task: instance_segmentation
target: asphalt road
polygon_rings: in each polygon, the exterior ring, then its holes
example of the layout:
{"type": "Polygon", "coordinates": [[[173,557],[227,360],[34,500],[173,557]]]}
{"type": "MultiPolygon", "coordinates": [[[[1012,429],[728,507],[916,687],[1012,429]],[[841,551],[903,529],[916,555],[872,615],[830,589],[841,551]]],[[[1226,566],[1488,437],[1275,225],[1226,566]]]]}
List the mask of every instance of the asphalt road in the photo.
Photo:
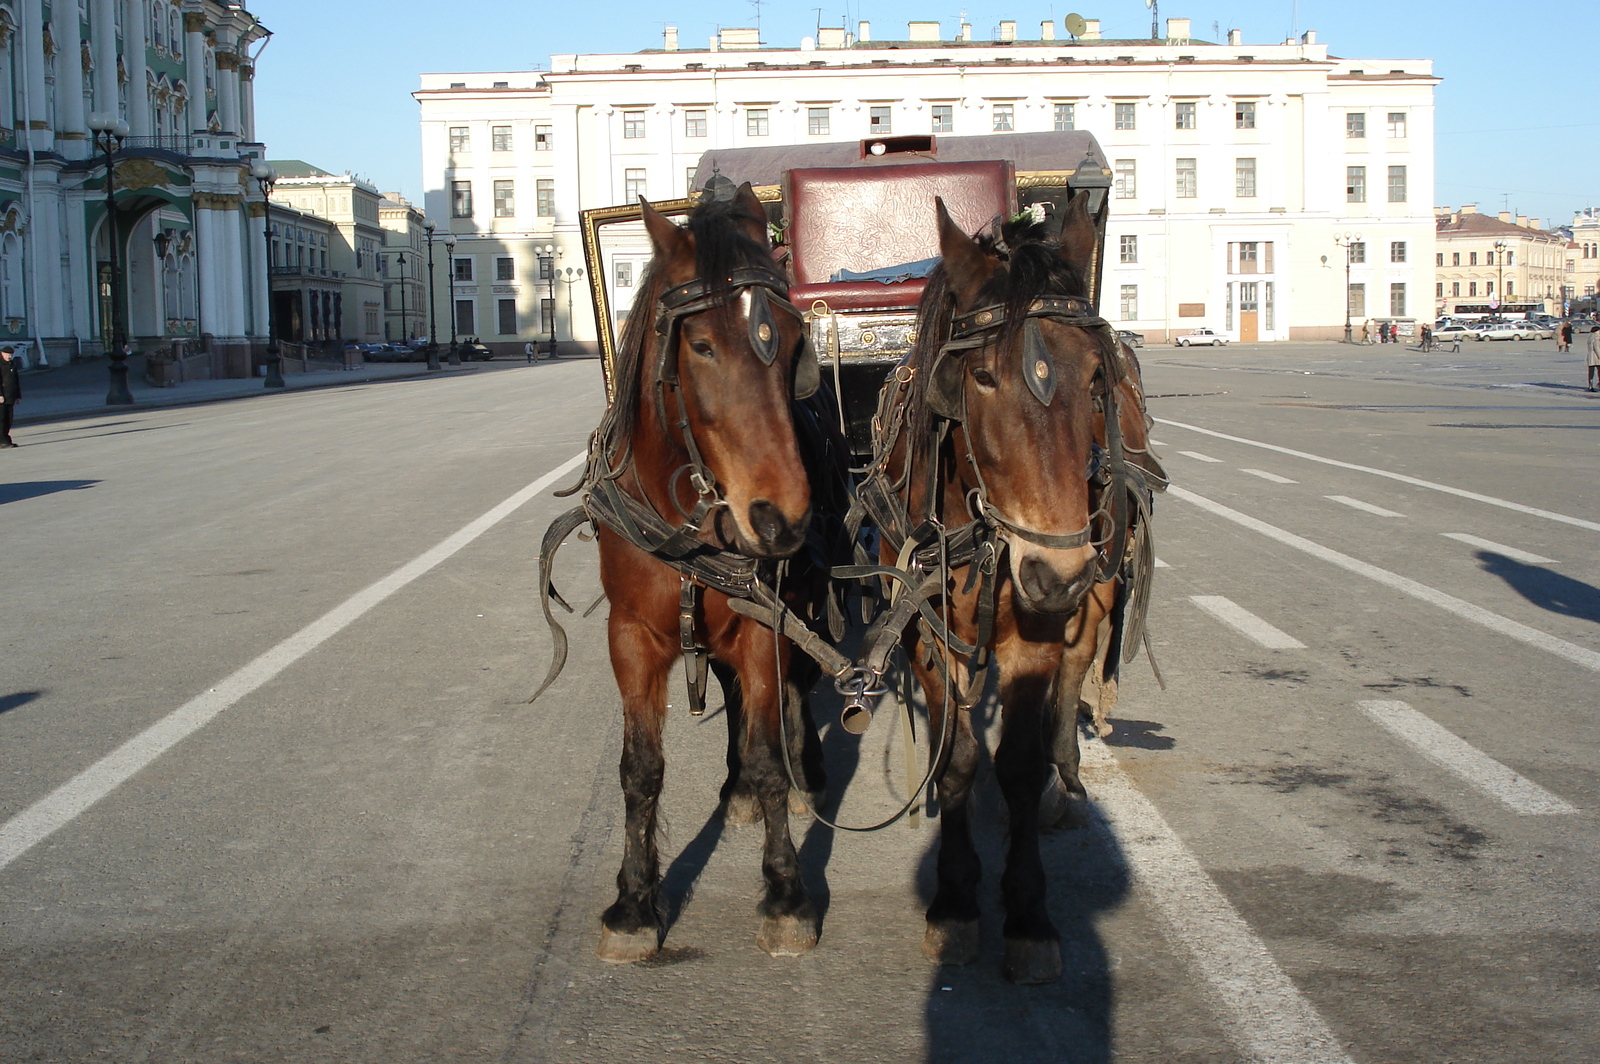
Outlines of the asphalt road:
{"type": "MultiPolygon", "coordinates": [[[[1140,660],[1127,668],[1114,736],[1085,750],[1095,823],[1045,842],[1067,974],[1051,987],[1012,988],[998,976],[999,797],[990,780],[979,789],[989,893],[985,957],[969,969],[930,968],[918,952],[936,828],[926,818],[863,837],[796,821],[809,883],[825,914],[821,945],[806,958],[773,960],[756,948],[760,829],[723,828],[714,814],[725,730],[719,713],[670,719],[665,851],[673,922],[662,956],[638,968],[603,965],[592,951],[620,854],[619,714],[605,654],[603,611],[572,624],[573,660],[554,689],[528,706],[549,649],[535,597],[537,544],[602,404],[595,362],[486,366],[456,376],[25,426],[0,470],[0,1061],[230,1061],[962,1061],[1573,1062],[1600,1060],[1600,944],[1596,908],[1600,639],[1599,397],[1583,392],[1581,360],[1545,344],[1480,344],[1454,355],[1331,345],[1142,351],[1159,447],[1176,489],[1158,501],[1154,641],[1165,691],[1140,660]]],[[[824,739],[845,820],[863,822],[895,807],[907,788],[897,730],[883,718],[860,740],[828,724],[824,739]]],[[[557,581],[581,609],[598,590],[592,546],[571,543],[557,581]]]]}

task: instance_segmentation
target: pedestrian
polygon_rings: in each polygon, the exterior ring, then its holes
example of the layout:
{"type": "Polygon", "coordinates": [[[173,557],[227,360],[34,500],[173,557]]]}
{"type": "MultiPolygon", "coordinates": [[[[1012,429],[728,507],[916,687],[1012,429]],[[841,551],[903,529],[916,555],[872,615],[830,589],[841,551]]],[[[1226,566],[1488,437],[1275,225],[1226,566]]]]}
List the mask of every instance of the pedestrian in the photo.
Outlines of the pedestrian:
{"type": "Polygon", "coordinates": [[[536,348],[534,342],[530,341],[525,344],[525,353],[527,364],[533,364],[537,358],[536,348]]]}
{"type": "Polygon", "coordinates": [[[15,346],[10,344],[0,345],[0,448],[13,448],[17,446],[10,436],[14,409],[22,394],[20,383],[19,369],[15,359],[15,346]]]}
{"type": "Polygon", "coordinates": [[[1424,353],[1430,352],[1432,347],[1432,332],[1430,327],[1424,323],[1421,327],[1421,348],[1424,353]]]}
{"type": "MultiPolygon", "coordinates": [[[[1587,357],[1588,391],[1593,392],[1600,391],[1600,326],[1596,326],[1591,332],[1587,357]]],[[[6,424],[9,425],[9,414],[6,414],[6,424]]]]}
{"type": "Polygon", "coordinates": [[[1557,335],[1558,347],[1558,352],[1570,351],[1573,331],[1571,322],[1562,322],[1558,327],[1557,335]]]}
{"type": "Polygon", "coordinates": [[[1367,345],[1371,343],[1371,328],[1372,324],[1370,320],[1363,321],[1362,332],[1362,344],[1367,345]]]}

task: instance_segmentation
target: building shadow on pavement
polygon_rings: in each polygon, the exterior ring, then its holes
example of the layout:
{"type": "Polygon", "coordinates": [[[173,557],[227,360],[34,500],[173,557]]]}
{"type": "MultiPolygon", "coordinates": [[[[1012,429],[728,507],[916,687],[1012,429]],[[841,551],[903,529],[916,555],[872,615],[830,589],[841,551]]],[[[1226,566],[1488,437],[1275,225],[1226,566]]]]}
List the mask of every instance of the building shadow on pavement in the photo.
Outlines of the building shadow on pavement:
{"type": "Polygon", "coordinates": [[[1483,570],[1499,577],[1527,601],[1543,610],[1586,621],[1600,623],[1600,589],[1540,566],[1520,562],[1492,551],[1483,550],[1476,555],[1483,570]]]}
{"type": "Polygon", "coordinates": [[[95,480],[63,480],[56,481],[22,482],[0,484],[0,505],[61,492],[81,490],[97,485],[101,481],[95,480]]]}
{"type": "Polygon", "coordinates": [[[41,690],[31,690],[27,691],[18,691],[0,697],[0,715],[11,710],[27,704],[41,697],[45,692],[41,690]]]}

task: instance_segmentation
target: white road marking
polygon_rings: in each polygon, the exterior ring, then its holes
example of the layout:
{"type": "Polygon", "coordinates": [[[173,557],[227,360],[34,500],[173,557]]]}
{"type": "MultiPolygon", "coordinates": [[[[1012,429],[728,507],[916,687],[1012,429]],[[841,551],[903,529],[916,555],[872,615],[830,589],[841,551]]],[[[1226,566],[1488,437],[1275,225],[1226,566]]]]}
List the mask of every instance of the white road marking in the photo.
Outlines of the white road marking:
{"type": "Polygon", "coordinates": [[[1441,533],[1444,537],[1502,555],[1508,558],[1530,564],[1554,564],[1555,560],[1465,533],[1441,533]]]}
{"type": "Polygon", "coordinates": [[[1251,468],[1244,468],[1242,471],[1273,483],[1280,484],[1294,484],[1299,482],[1264,470],[1251,468]]]}
{"type": "Polygon", "coordinates": [[[43,798],[0,826],[0,869],[67,824],[169,750],[404,587],[441,564],[584,462],[585,454],[579,453],[523,488],[400,568],[354,595],[128,741],[43,798]]]}
{"type": "Polygon", "coordinates": [[[1154,568],[1170,568],[1171,566],[1161,558],[1157,557],[1154,560],[1154,568]]]}
{"type": "Polygon", "coordinates": [[[1592,670],[1600,673],[1600,653],[1573,644],[1418,582],[1336,551],[1198,495],[1173,484],[1167,494],[1190,502],[1215,515],[1234,522],[1293,548],[1443,609],[1459,617],[1592,670]]]}
{"type": "Polygon", "coordinates": [[[1366,502],[1342,495],[1326,495],[1325,498],[1359,510],[1383,517],[1403,517],[1404,515],[1366,502]]]}
{"type": "Polygon", "coordinates": [[[1209,463],[1220,464],[1221,460],[1204,454],[1199,452],[1184,450],[1177,453],[1202,462],[1209,463]]]}
{"type": "Polygon", "coordinates": [[[1221,1006],[1218,1019],[1236,1046],[1256,1064],[1350,1064],[1350,1059],[1319,1014],[1277,964],[1264,943],[1230,903],[1151,802],[1133,786],[1103,742],[1091,741],[1082,745],[1082,759],[1097,812],[1103,815],[1125,855],[1137,886],[1147,890],[1177,942],[1188,951],[1190,962],[1210,987],[1221,1006]]]}
{"type": "Polygon", "coordinates": [[[1600,532],[1600,523],[1521,504],[1429,481],[1390,471],[1332,459],[1280,446],[1223,433],[1184,423],[1157,418],[1157,422],[1221,439],[1256,447],[1331,466],[1370,474],[1488,504],[1600,532]]]}
{"type": "Polygon", "coordinates": [[[1163,441],[1159,441],[1152,438],[1149,441],[1149,443],[1155,446],[1159,446],[1164,447],[1169,445],[1163,441]]]}
{"type": "Polygon", "coordinates": [[[1483,753],[1403,701],[1361,701],[1358,706],[1372,719],[1475,788],[1500,801],[1516,812],[1525,815],[1548,815],[1577,814],[1579,809],[1483,753]]]}
{"type": "Polygon", "coordinates": [[[1277,628],[1222,596],[1189,596],[1195,605],[1262,646],[1271,649],[1304,649],[1305,645],[1277,628]]]}

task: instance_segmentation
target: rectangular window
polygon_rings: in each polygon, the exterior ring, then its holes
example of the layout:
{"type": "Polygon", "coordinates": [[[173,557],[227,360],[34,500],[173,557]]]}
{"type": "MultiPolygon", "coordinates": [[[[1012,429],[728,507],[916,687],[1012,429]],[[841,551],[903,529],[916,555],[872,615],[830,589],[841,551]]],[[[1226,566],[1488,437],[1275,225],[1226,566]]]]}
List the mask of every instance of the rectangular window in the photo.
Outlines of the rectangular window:
{"type": "Polygon", "coordinates": [[[695,191],[695,177],[698,168],[694,166],[685,168],[685,189],[686,195],[692,195],[695,191]]]}
{"type": "Polygon", "coordinates": [[[768,136],[770,131],[769,120],[769,109],[762,108],[758,109],[749,109],[746,114],[747,137],[763,137],[768,136]]]}
{"type": "Polygon", "coordinates": [[[1130,102],[1116,102],[1114,106],[1114,129],[1119,130],[1136,130],[1136,103],[1130,102]]]}
{"type": "Polygon", "coordinates": [[[1179,130],[1192,130],[1196,129],[1197,105],[1192,101],[1180,101],[1175,104],[1175,128],[1179,130]]]}
{"type": "Polygon", "coordinates": [[[465,126],[449,127],[449,150],[451,154],[465,153],[470,150],[470,128],[465,126]]]}
{"type": "Polygon", "coordinates": [[[625,111],[623,115],[623,139],[643,139],[645,135],[645,111],[625,111]]]}
{"type": "Polygon", "coordinates": [[[998,132],[1014,130],[1014,105],[1008,104],[994,104],[992,111],[992,130],[998,132]]]}
{"type": "Polygon", "coordinates": [[[463,335],[475,335],[477,331],[475,325],[475,301],[471,299],[457,299],[456,304],[456,332],[463,335]]]}
{"type": "Polygon", "coordinates": [[[537,276],[539,281],[550,281],[553,275],[554,261],[551,256],[541,255],[538,259],[538,265],[537,276]]]}
{"type": "Polygon", "coordinates": [[[1403,112],[1389,112],[1387,118],[1388,137],[1392,139],[1407,139],[1407,114],[1403,112]]]}
{"type": "Polygon", "coordinates": [[[1403,203],[1407,201],[1407,167],[1403,166],[1388,166],[1388,202],[1395,203],[1403,203]]]}
{"type": "Polygon", "coordinates": [[[1459,252],[1452,252],[1452,266],[1461,266],[1461,257],[1459,252]]]}
{"type": "Polygon", "coordinates": [[[685,125],[684,134],[686,138],[703,138],[707,136],[707,111],[703,109],[692,109],[684,111],[684,121],[685,125]]]}
{"type": "Polygon", "coordinates": [[[1474,251],[1469,253],[1469,264],[1473,266],[1478,265],[1478,252],[1474,251]]]}
{"type": "Polygon", "coordinates": [[[826,107],[811,107],[807,109],[808,121],[807,131],[810,136],[825,136],[830,134],[830,109],[826,107]]]}
{"type": "Polygon", "coordinates": [[[953,131],[953,105],[945,104],[935,104],[931,106],[932,124],[931,132],[936,133],[953,131]]]}
{"type": "Polygon", "coordinates": [[[1365,284],[1356,283],[1349,285],[1347,307],[1349,316],[1353,318],[1364,318],[1366,314],[1366,305],[1365,284]]]}
{"type": "Polygon", "coordinates": [[[1238,259],[1236,272],[1240,274],[1254,274],[1260,272],[1260,242],[1241,242],[1237,244],[1238,254],[1238,259]]]}
{"type": "Polygon", "coordinates": [[[492,150],[496,152],[509,152],[513,150],[512,137],[512,125],[496,125],[491,127],[492,141],[492,150]]]}
{"type": "Polygon", "coordinates": [[[555,213],[554,208],[554,179],[536,179],[536,214],[540,217],[553,217],[555,213]]]}
{"type": "Polygon", "coordinates": [[[629,261],[618,261],[614,263],[615,286],[619,288],[633,287],[633,263],[629,261]]]}
{"type": "Polygon", "coordinates": [[[1505,265],[1510,266],[1514,265],[1514,251],[1508,249],[1505,253],[1505,265]]]}
{"type": "Polygon", "coordinates": [[[624,173],[624,192],[625,202],[635,202],[640,196],[646,196],[646,170],[642,168],[627,168],[624,173]]]}
{"type": "Polygon", "coordinates": [[[514,335],[518,332],[516,299],[507,298],[497,299],[497,317],[498,331],[500,335],[514,335]]]}
{"type": "Polygon", "coordinates": [[[873,135],[886,135],[892,133],[892,116],[890,107],[874,105],[869,108],[869,133],[873,135]]]}
{"type": "Polygon", "coordinates": [[[515,280],[515,260],[510,257],[496,257],[496,280],[502,282],[515,280]]]}
{"type": "Polygon", "coordinates": [[[469,218],[473,216],[471,181],[452,181],[452,217],[459,218],[469,218]]]}
{"type": "Polygon", "coordinates": [[[1451,297],[1460,297],[1460,281],[1455,281],[1451,283],[1451,297]]]}
{"type": "Polygon", "coordinates": [[[1138,237],[1134,235],[1121,235],[1120,240],[1120,262],[1126,264],[1134,264],[1138,262],[1138,237]]]}
{"type": "Polygon", "coordinates": [[[1436,298],[1443,298],[1445,294],[1444,291],[1444,283],[1439,281],[1436,285],[1436,298]]]}
{"type": "Polygon", "coordinates": [[[1241,313],[1255,313],[1259,311],[1259,292],[1260,282],[1241,282],[1239,288],[1239,309],[1241,313]]]}
{"type": "Polygon", "coordinates": [[[534,135],[535,139],[534,146],[537,151],[551,150],[553,141],[552,134],[552,127],[547,124],[534,125],[534,135]]]}
{"type": "Polygon", "coordinates": [[[1405,241],[1395,241],[1390,243],[1390,263],[1403,263],[1407,262],[1407,245],[1405,241]]]}
{"type": "Polygon", "coordinates": [[[1366,202],[1366,168],[1362,166],[1348,166],[1347,171],[1347,202],[1360,203],[1366,202]]]}
{"type": "Polygon", "coordinates": [[[1138,289],[1136,285],[1120,285],[1120,316],[1123,321],[1132,321],[1138,319],[1138,289]]]}
{"type": "Polygon", "coordinates": [[[1444,265],[1444,253],[1436,253],[1436,266],[1441,267],[1444,265]]]}
{"type": "Polygon", "coordinates": [[[1507,300],[1514,299],[1514,281],[1508,280],[1505,284],[1505,296],[1507,300]]]}
{"type": "Polygon", "coordinates": [[[1495,294],[1495,281],[1485,281],[1485,295],[1492,296],[1495,294]]]}
{"type": "Polygon", "coordinates": [[[1197,160],[1192,158],[1178,158],[1176,162],[1176,181],[1175,194],[1176,198],[1197,198],[1197,160]]]}
{"type": "Polygon", "coordinates": [[[454,280],[459,283],[464,282],[471,283],[474,279],[474,260],[470,257],[453,257],[454,280]]]}
{"type": "Polygon", "coordinates": [[[1475,281],[1468,281],[1468,297],[1476,297],[1478,294],[1478,283],[1475,281]]]}
{"type": "Polygon", "coordinates": [[[1349,261],[1354,264],[1362,264],[1366,262],[1366,243],[1363,241],[1354,241],[1349,246],[1349,261]]]}
{"type": "Polygon", "coordinates": [[[1075,103],[1054,103],[1054,122],[1053,127],[1055,131],[1075,131],[1075,103]]]}
{"type": "Polygon", "coordinates": [[[1242,198],[1252,198],[1256,196],[1256,158],[1241,158],[1236,160],[1236,196],[1242,198]]]}
{"type": "Polygon", "coordinates": [[[555,303],[554,299],[546,297],[540,299],[540,324],[542,330],[553,335],[555,323],[555,303]]]}
{"type": "Polygon", "coordinates": [[[1275,282],[1268,281],[1263,283],[1265,292],[1264,305],[1264,327],[1269,330],[1275,329],[1275,282]]]}
{"type": "Polygon", "coordinates": [[[1116,199],[1136,199],[1136,160],[1126,159],[1115,160],[1114,169],[1114,186],[1116,199]]]}
{"type": "Polygon", "coordinates": [[[493,184],[494,204],[494,216],[498,218],[515,217],[514,198],[514,184],[513,180],[496,179],[493,184]]]}
{"type": "Polygon", "coordinates": [[[1366,116],[1364,112],[1347,112],[1346,119],[1346,133],[1348,139],[1366,139],[1366,116]]]}
{"type": "Polygon", "coordinates": [[[1235,112],[1236,129],[1256,129],[1256,103],[1251,101],[1237,101],[1235,112]]]}
{"type": "Polygon", "coordinates": [[[1390,315],[1394,317],[1405,317],[1407,313],[1406,283],[1390,283],[1390,315]]]}

